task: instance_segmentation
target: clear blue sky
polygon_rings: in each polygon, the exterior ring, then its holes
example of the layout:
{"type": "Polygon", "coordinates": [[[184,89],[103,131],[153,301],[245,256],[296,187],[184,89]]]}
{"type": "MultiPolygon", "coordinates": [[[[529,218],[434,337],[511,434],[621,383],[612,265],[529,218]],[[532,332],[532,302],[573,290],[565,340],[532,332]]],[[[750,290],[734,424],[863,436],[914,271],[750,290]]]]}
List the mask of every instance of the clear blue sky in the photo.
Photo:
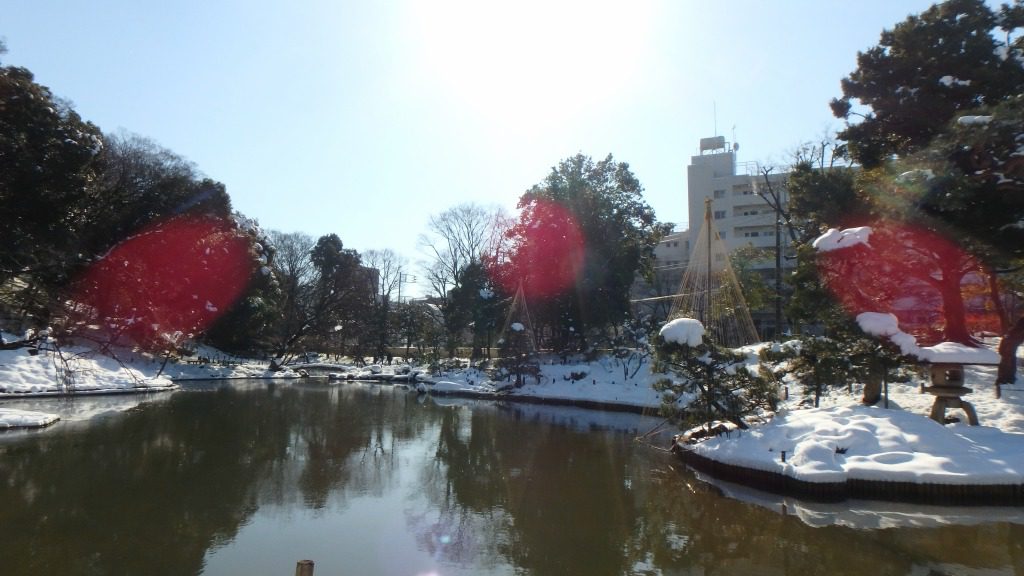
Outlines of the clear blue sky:
{"type": "Polygon", "coordinates": [[[321,234],[335,231],[349,248],[392,248],[415,262],[420,259],[415,242],[431,214],[468,201],[512,207],[521,193],[542,179],[559,160],[580,152],[598,159],[609,153],[631,165],[661,221],[686,222],[686,166],[701,137],[717,133],[740,143],[739,160],[783,163],[796,146],[841,126],[830,114],[827,101],[840,94],[839,80],[854,69],[856,53],[877,43],[881,30],[931,5],[928,0],[837,2],[814,0],[694,2],[486,1],[282,1],[0,0],[0,33],[10,49],[1,61],[30,68],[38,79],[108,133],[123,129],[146,136],[196,163],[203,173],[226,184],[236,209],[259,220],[265,228],[321,234]]]}

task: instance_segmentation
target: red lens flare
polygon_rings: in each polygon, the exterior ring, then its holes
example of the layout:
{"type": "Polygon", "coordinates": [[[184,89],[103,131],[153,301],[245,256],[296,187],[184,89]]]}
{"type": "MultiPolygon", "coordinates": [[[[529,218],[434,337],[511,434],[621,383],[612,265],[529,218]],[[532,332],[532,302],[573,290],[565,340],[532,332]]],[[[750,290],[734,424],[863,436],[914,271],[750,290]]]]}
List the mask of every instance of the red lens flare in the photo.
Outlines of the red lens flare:
{"type": "Polygon", "coordinates": [[[89,268],[76,282],[76,306],[79,328],[97,330],[149,349],[166,348],[206,329],[234,303],[246,287],[254,270],[249,240],[229,222],[211,217],[182,216],[157,224],[122,242],[89,268]]]}
{"type": "Polygon", "coordinates": [[[888,312],[896,315],[903,330],[916,336],[921,343],[933,343],[950,337],[946,315],[963,314],[967,332],[974,334],[984,331],[998,331],[999,319],[992,305],[984,269],[979,261],[955,243],[934,231],[888,222],[872,224],[867,244],[856,243],[848,247],[820,253],[817,259],[820,275],[832,294],[852,316],[865,312],[888,312]]]}
{"type": "Polygon", "coordinates": [[[569,210],[556,202],[537,200],[525,209],[521,222],[520,244],[513,255],[510,270],[501,281],[504,291],[514,294],[521,282],[527,296],[532,299],[545,299],[559,295],[574,286],[583,264],[585,253],[585,241],[575,218],[569,210]]]}

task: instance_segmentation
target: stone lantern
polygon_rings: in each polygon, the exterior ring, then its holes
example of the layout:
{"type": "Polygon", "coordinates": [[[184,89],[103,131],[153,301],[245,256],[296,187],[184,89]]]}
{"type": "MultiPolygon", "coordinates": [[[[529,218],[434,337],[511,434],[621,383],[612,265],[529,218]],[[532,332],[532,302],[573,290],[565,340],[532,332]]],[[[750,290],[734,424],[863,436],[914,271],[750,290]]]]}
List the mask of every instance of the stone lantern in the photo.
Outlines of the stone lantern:
{"type": "Polygon", "coordinates": [[[965,412],[969,424],[976,427],[979,423],[976,412],[972,404],[961,397],[973,390],[964,386],[964,364],[958,363],[940,362],[929,364],[930,372],[931,386],[924,387],[924,391],[936,397],[930,413],[930,418],[941,424],[945,424],[945,413],[948,408],[960,408],[965,412]]]}

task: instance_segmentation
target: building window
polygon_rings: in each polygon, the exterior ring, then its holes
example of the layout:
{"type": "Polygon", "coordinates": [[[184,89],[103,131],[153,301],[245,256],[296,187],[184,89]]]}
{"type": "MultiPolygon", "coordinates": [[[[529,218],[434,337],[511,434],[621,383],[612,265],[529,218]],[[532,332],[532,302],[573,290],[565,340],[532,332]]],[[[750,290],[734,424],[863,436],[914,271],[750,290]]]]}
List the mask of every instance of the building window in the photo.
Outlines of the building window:
{"type": "Polygon", "coordinates": [[[726,211],[724,210],[718,210],[714,211],[714,219],[718,220],[723,219],[726,217],[726,211]]]}
{"type": "Polygon", "coordinates": [[[714,198],[716,199],[720,199],[725,197],[725,190],[714,190],[714,198]]]}
{"type": "Polygon", "coordinates": [[[726,237],[726,233],[725,231],[721,231],[719,234],[721,239],[725,239],[726,237]]]}
{"type": "Polygon", "coordinates": [[[749,232],[744,232],[744,237],[757,237],[760,235],[758,231],[747,231],[749,232]]]}

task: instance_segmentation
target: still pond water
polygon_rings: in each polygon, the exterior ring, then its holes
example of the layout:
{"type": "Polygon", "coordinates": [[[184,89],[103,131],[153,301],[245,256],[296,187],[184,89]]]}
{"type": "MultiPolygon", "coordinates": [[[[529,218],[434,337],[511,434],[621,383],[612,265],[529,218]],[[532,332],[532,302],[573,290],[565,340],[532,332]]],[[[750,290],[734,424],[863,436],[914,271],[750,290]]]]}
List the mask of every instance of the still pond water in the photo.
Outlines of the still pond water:
{"type": "Polygon", "coordinates": [[[0,434],[0,574],[262,575],[291,576],[299,559],[314,559],[316,576],[532,574],[543,575],[690,574],[860,574],[886,575],[1024,574],[1024,530],[1019,509],[945,509],[879,504],[809,505],[700,481],[668,454],[633,441],[658,420],[573,409],[426,399],[389,386],[249,383],[190,385],[180,392],[144,398],[49,400],[30,407],[61,412],[66,420],[47,430],[0,434]],[[970,525],[943,525],[936,516],[958,517],[970,525]]]}

